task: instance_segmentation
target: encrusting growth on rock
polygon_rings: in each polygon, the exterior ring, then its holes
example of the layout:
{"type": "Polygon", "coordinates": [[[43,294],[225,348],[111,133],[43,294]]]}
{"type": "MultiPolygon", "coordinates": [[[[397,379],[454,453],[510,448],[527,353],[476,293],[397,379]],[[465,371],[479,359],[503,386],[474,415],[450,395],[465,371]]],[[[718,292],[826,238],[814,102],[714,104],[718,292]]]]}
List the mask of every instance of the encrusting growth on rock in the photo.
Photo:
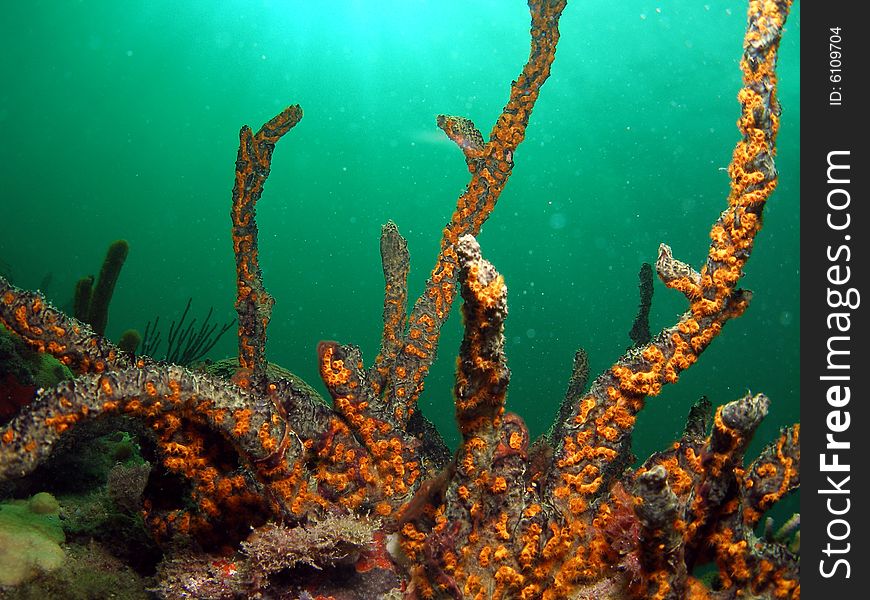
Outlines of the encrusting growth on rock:
{"type": "MultiPolygon", "coordinates": [[[[631,430],[644,403],[693,364],[730,319],[741,316],[752,295],[737,286],[761,225],[761,213],[775,186],[774,147],[779,118],[774,67],[789,1],[751,1],[742,62],[740,136],[731,164],[728,206],[710,228],[711,249],[699,271],[679,260],[662,243],[655,268],[662,282],[685,295],[689,307],[676,324],[650,336],[638,334],[632,347],[587,388],[588,361],[579,350],[560,417],[546,437],[532,445],[523,419],[504,410],[509,374],[504,338],[507,302],[506,280],[482,255],[476,237],[504,189],[535,102],[553,64],[564,0],[531,0],[531,54],[487,140],[468,118],[441,115],[436,123],[462,151],[471,178],[442,234],[439,253],[422,294],[408,311],[408,246],[391,221],[380,232],[385,286],[380,354],[367,367],[359,347],[323,340],[317,347],[318,370],[333,402],[329,405],[296,378],[270,376],[264,351],[272,304],[259,267],[255,205],[263,191],[275,145],[303,117],[299,106],[289,106],[255,133],[242,128],[231,212],[236,261],[239,367],[231,381],[123,352],[83,324],[51,307],[40,294],[18,289],[0,276],[0,322],[37,351],[51,354],[73,370],[77,378],[43,391],[0,431],[0,481],[23,477],[50,458],[54,446],[70,430],[98,417],[122,416],[146,423],[156,450],[152,473],[170,475],[187,486],[182,494],[158,494],[159,486],[145,488],[143,511],[153,536],[160,542],[192,536],[206,548],[236,548],[234,559],[189,561],[204,583],[243,594],[263,589],[276,572],[290,570],[288,589],[296,596],[437,598],[495,600],[800,598],[799,560],[776,535],[757,538],[753,531],[769,508],[799,486],[799,425],[788,428],[746,466],[743,453],[770,404],[764,394],[749,394],[713,411],[706,400],[692,408],[683,437],[636,469],[629,468],[631,430]],[[437,349],[440,333],[457,293],[463,298],[464,335],[457,360],[454,407],[462,441],[452,461],[415,406],[437,349]],[[324,540],[322,569],[348,568],[340,580],[295,567],[300,560],[275,555],[271,542],[278,538],[313,545],[321,524],[337,518],[371,524],[364,540],[324,540]],[[719,568],[718,582],[712,589],[695,577],[697,567],[711,562],[719,568]]],[[[186,589],[184,561],[167,558],[163,591],[186,589]]]]}

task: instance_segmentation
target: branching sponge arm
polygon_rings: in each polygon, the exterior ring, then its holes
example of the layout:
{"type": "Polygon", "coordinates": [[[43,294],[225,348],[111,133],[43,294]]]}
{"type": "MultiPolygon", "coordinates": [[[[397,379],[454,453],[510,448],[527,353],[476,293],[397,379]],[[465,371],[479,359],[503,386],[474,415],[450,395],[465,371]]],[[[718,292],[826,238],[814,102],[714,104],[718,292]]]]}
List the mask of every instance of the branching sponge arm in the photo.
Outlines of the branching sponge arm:
{"type": "Polygon", "coordinates": [[[266,331],[270,318],[274,300],[264,287],[258,258],[257,229],[255,218],[255,206],[261,195],[270,171],[272,155],[276,142],[302,119],[302,109],[297,105],[292,105],[269,121],[255,134],[245,125],[241,130],[231,208],[232,232],[237,274],[237,294],[236,307],[238,318],[239,361],[241,369],[249,374],[249,378],[239,377],[237,381],[242,387],[261,386],[265,380],[266,359],[265,354],[266,331]]]}
{"type": "Polygon", "coordinates": [[[557,497],[566,498],[566,509],[575,495],[596,495],[607,489],[629,453],[630,434],[637,413],[642,407],[646,396],[657,395],[665,384],[676,382],[680,372],[693,364],[728,320],[742,314],[752,295],[736,287],[761,225],[761,213],[776,184],[776,172],[773,162],[775,140],[779,121],[775,69],[779,41],[791,1],[781,0],[768,2],[750,2],[741,66],[744,84],[738,95],[742,112],[737,124],[742,138],[736,145],[729,170],[731,181],[728,207],[710,228],[711,243],[707,258],[700,272],[673,257],[670,247],[661,244],[656,267],[660,277],[667,286],[682,291],[691,305],[676,325],[662,331],[644,346],[630,350],[607,371],[598,377],[587,394],[577,398],[556,452],[559,475],[552,479],[557,497]],[[575,450],[582,443],[597,448],[588,456],[578,456],[575,450]]]}

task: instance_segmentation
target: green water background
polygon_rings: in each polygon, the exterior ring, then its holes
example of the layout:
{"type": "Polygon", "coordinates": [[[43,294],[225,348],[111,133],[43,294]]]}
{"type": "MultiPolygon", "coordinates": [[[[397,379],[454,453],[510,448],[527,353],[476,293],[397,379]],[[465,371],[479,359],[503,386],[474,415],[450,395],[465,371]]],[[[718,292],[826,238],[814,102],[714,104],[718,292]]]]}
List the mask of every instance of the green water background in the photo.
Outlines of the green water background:
{"type": "MultiPolygon", "coordinates": [[[[324,338],[359,344],[370,363],[379,348],[383,287],[378,240],[381,224],[392,218],[408,240],[412,260],[410,295],[417,297],[434,262],[441,232],[468,177],[461,154],[434,125],[438,113],[468,116],[487,134],[528,54],[528,10],[521,0],[340,1],[329,3],[230,0],[121,2],[95,1],[9,3],[0,27],[0,256],[22,288],[42,287],[56,305],[67,306],[78,277],[98,271],[108,243],[117,238],[129,239],[131,249],[111,306],[109,337],[159,316],[166,326],[193,297],[193,312],[201,317],[212,305],[219,320],[232,319],[235,289],[229,211],[239,126],[258,127],[290,103],[301,103],[306,117],[276,148],[270,179],[257,209],[264,283],[275,299],[267,356],[318,386],[315,345],[324,338]]],[[[504,274],[510,291],[506,349],[512,373],[508,402],[537,436],[549,427],[565,391],[574,351],[581,346],[588,350],[593,378],[624,352],[638,304],[637,273],[642,261],[654,262],[660,241],[671,245],[677,257],[698,266],[706,255],[710,225],[727,204],[727,165],[735,142],[745,4],[736,2],[576,0],[564,12],[557,58],[515,158],[514,174],[480,237],[485,256],[504,274]]],[[[799,4],[794,5],[780,56],[780,97],[783,109],[777,164],[781,177],[742,283],[756,294],[745,316],[728,324],[697,364],[644,408],[635,431],[635,452],[643,458],[679,436],[689,406],[704,393],[717,405],[752,391],[766,393],[774,402],[749,454],[799,416],[799,4]]],[[[451,399],[454,363],[462,326],[455,306],[420,404],[454,448],[458,440],[451,399]]],[[[686,300],[657,281],[652,314],[653,331],[674,324],[686,300]]],[[[235,354],[235,338],[228,334],[211,354],[216,358],[235,354]]]]}

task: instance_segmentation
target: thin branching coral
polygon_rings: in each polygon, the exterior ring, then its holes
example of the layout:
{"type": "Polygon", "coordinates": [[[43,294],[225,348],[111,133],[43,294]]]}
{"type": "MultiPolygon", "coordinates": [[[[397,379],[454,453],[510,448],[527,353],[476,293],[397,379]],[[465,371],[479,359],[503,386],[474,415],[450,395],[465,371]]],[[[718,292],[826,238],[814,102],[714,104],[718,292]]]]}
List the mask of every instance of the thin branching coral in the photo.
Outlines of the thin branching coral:
{"type": "MultiPolygon", "coordinates": [[[[776,536],[755,537],[753,530],[768,509],[799,484],[799,425],[788,428],[749,465],[743,463],[747,444],[770,404],[763,394],[750,395],[713,410],[702,401],[692,409],[683,437],[636,469],[628,468],[631,432],[643,404],[694,363],[730,319],[742,315],[752,295],[737,286],[761,225],[761,213],[777,182],[773,158],[779,118],[774,68],[789,1],[751,1],[743,56],[739,140],[729,170],[731,189],[727,207],[712,226],[710,251],[700,271],[673,257],[669,246],[661,245],[655,268],[664,284],[685,294],[690,307],[673,326],[637,343],[586,388],[587,361],[580,352],[559,419],[545,439],[533,445],[521,417],[504,411],[510,373],[504,348],[507,285],[494,266],[484,259],[475,237],[503,191],[535,102],[553,62],[565,0],[530,0],[531,46],[529,58],[487,140],[469,119],[440,115],[438,125],[463,153],[471,178],[443,232],[439,255],[421,296],[408,312],[408,245],[391,222],[380,233],[385,284],[382,344],[374,363],[367,367],[358,347],[325,340],[317,346],[319,371],[333,402],[329,407],[295,378],[270,378],[264,351],[272,304],[259,267],[255,205],[263,192],[275,146],[302,118],[302,108],[292,105],[256,131],[241,129],[231,214],[237,273],[239,368],[230,382],[141,356],[134,359],[79,322],[54,309],[37,293],[22,291],[0,277],[0,322],[34,348],[55,356],[79,375],[76,379],[44,391],[0,432],[0,480],[25,476],[49,458],[57,440],[87,420],[121,415],[143,421],[152,433],[159,460],[154,469],[187,483],[186,494],[145,492],[144,513],[155,539],[192,535],[204,544],[238,542],[260,527],[244,546],[248,555],[267,532],[305,533],[334,515],[379,524],[346,586],[300,570],[288,588],[300,597],[326,593],[336,598],[395,596],[401,588],[404,598],[545,599],[800,598],[798,559],[776,536]],[[424,431],[416,404],[437,349],[440,332],[457,293],[462,295],[465,333],[457,362],[455,409],[462,440],[455,457],[446,462],[444,445],[424,431]],[[720,570],[715,588],[694,577],[697,567],[711,562],[720,570]]],[[[201,560],[205,580],[232,594],[269,586],[269,574],[296,564],[272,564],[267,574],[239,581],[239,571],[224,560],[201,560]]],[[[173,572],[170,588],[184,588],[184,571],[173,572]]]]}

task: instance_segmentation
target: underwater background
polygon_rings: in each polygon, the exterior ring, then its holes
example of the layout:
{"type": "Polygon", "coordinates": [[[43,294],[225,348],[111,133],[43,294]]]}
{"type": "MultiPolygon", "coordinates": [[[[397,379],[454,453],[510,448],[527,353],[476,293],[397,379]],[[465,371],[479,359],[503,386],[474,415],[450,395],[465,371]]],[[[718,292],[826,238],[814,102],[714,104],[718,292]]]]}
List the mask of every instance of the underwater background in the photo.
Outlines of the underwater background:
{"type": "MultiPolygon", "coordinates": [[[[70,307],[76,280],[98,272],[109,243],[123,237],[131,247],[111,304],[107,334],[112,339],[159,316],[165,329],[192,297],[191,314],[200,321],[211,306],[219,323],[234,318],[235,280],[229,214],[239,128],[246,123],[256,129],[290,103],[301,103],[306,116],[276,148],[271,174],[257,211],[265,286],[276,300],[268,333],[268,359],[295,372],[326,395],[317,373],[315,345],[326,338],[359,345],[371,365],[380,341],[383,285],[378,243],[381,224],[393,219],[408,242],[411,255],[410,300],[419,295],[437,254],[440,235],[469,176],[461,153],[434,124],[437,113],[470,117],[486,136],[508,98],[509,86],[528,56],[528,9],[522,0],[339,1],[330,3],[263,1],[11,2],[0,25],[0,129],[0,270],[22,288],[41,288],[58,307],[70,307]]],[[[578,346],[589,353],[591,378],[610,366],[631,344],[628,334],[638,309],[638,271],[643,261],[654,263],[660,242],[670,244],[676,257],[698,267],[707,254],[710,226],[726,205],[729,184],[726,168],[737,139],[740,46],[746,21],[744,2],[572,0],[563,14],[557,57],[515,158],[513,175],[479,238],[485,256],[504,276],[508,286],[507,355],[512,374],[507,408],[523,416],[534,438],[548,429],[558,410],[578,346]]],[[[752,457],[782,426],[799,420],[799,2],[789,16],[778,66],[782,112],[777,161],[780,178],[741,284],[756,293],[746,315],[729,323],[696,364],[646,405],[634,430],[634,451],[642,460],[680,435],[690,405],[705,394],[716,406],[753,391],[767,394],[773,403],[747,454],[752,457]]],[[[454,449],[458,441],[452,406],[453,371],[461,334],[457,301],[419,405],[454,449]]],[[[651,322],[653,332],[673,324],[687,307],[684,297],[656,280],[651,322]]],[[[234,329],[209,354],[213,359],[236,355],[234,329]]]]}

